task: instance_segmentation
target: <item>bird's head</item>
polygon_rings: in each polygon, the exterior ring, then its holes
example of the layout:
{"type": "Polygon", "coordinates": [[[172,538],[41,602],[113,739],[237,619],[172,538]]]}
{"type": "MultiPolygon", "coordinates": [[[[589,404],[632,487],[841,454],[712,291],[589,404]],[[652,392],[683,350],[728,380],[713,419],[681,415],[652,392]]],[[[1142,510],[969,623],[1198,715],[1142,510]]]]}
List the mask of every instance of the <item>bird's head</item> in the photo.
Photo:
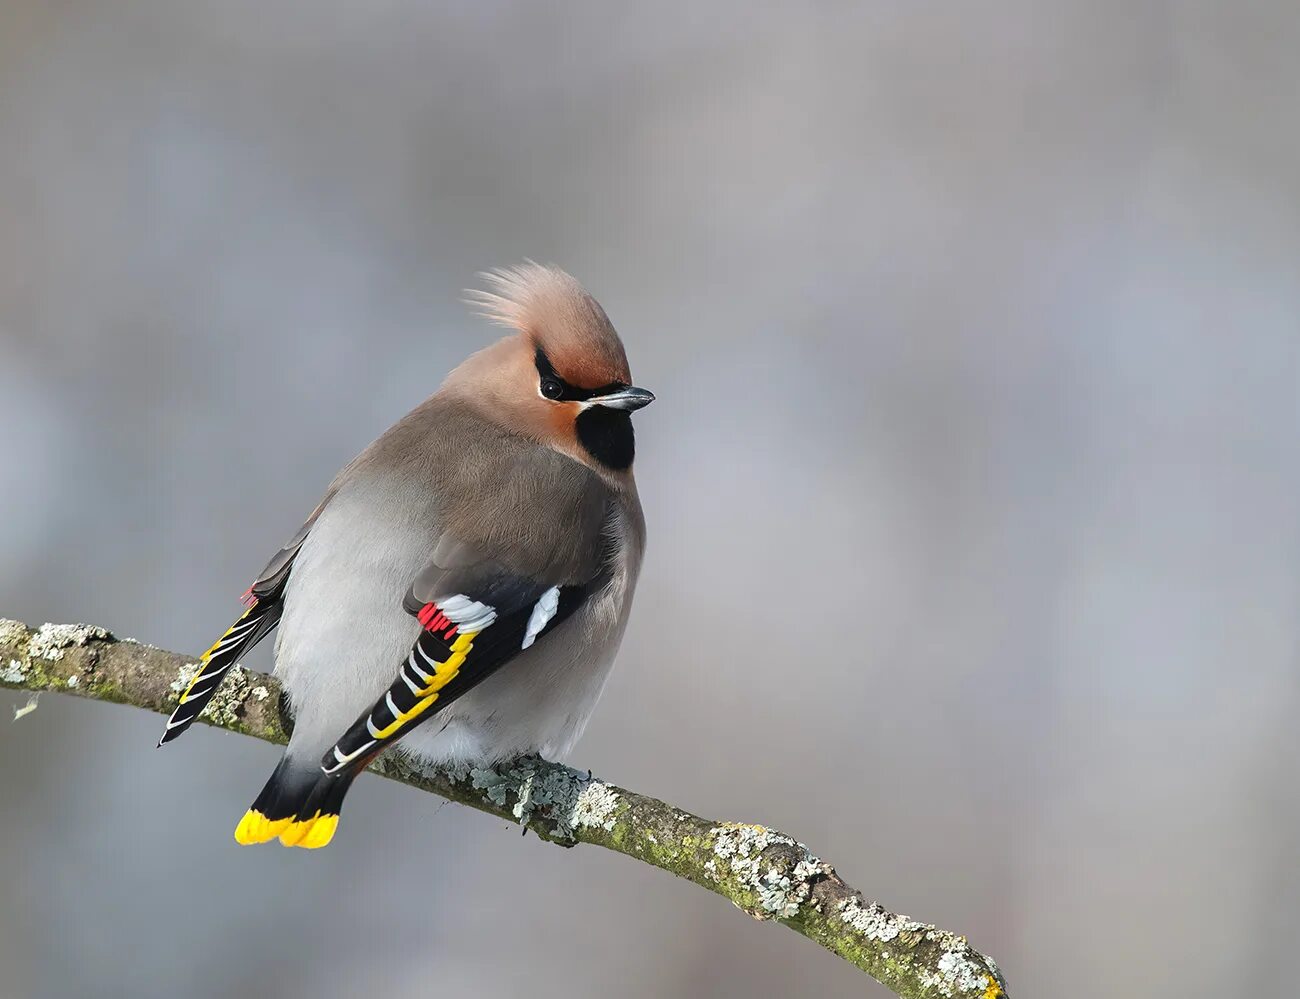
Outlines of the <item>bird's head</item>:
{"type": "Polygon", "coordinates": [[[622,473],[630,468],[635,454],[631,413],[655,400],[652,392],[633,386],[623,344],[602,307],[573,277],[558,269],[529,262],[519,267],[493,271],[483,275],[489,289],[467,293],[469,302],[490,321],[513,330],[513,334],[472,356],[452,373],[446,385],[490,419],[513,432],[529,436],[603,473],[622,473]]]}

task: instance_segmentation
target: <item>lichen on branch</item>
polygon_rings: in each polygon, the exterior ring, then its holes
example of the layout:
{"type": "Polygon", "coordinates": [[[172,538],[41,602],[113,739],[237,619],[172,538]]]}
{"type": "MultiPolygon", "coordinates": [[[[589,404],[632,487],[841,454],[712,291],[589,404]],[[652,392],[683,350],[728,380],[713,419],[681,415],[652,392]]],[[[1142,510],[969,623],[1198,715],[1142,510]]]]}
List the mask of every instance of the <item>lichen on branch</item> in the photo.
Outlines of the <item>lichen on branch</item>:
{"type": "MultiPolygon", "coordinates": [[[[598,845],[667,871],[725,897],[752,917],[781,923],[839,955],[905,999],[1003,999],[1006,985],[994,962],[971,947],[965,938],[888,910],[847,885],[831,866],[794,838],[759,825],[707,820],[664,802],[597,779],[586,771],[527,757],[495,770],[431,768],[391,750],[370,768],[378,774],[520,824],[548,841],[567,846],[583,843],[598,845]]],[[[34,629],[20,622],[0,618],[0,686],[29,691],[54,691],[91,699],[123,703],[169,715],[197,664],[194,659],[114,636],[104,629],[86,625],[44,625],[34,629]]],[[[285,743],[292,722],[282,714],[280,688],[274,679],[236,667],[198,720],[217,727],[275,743],[285,743]]]]}

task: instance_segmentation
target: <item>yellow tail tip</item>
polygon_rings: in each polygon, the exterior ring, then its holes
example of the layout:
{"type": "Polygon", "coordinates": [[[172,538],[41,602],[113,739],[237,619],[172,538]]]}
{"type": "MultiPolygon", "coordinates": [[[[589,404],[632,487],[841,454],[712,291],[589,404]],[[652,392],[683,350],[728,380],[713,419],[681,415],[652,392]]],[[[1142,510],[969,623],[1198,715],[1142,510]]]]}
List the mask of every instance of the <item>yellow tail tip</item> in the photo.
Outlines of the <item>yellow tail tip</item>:
{"type": "Polygon", "coordinates": [[[338,815],[325,815],[312,822],[305,836],[296,843],[298,847],[309,849],[316,849],[326,846],[332,840],[338,824],[338,815]]]}
{"type": "Polygon", "coordinates": [[[291,822],[279,833],[280,842],[287,847],[299,847],[309,849],[316,849],[327,845],[332,839],[338,823],[338,816],[334,814],[322,814],[318,812],[309,819],[291,822]]]}
{"type": "Polygon", "coordinates": [[[254,809],[249,809],[241,819],[234,833],[235,840],[241,845],[248,845],[264,843],[276,838],[286,826],[290,825],[291,819],[271,820],[254,809]]]}

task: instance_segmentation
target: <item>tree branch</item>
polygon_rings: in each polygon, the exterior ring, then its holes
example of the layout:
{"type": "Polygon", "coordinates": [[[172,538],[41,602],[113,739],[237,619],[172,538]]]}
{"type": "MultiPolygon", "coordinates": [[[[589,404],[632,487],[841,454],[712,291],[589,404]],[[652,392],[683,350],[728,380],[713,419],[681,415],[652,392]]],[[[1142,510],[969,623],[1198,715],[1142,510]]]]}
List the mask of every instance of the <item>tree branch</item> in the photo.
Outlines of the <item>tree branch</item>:
{"type": "MultiPolygon", "coordinates": [[[[775,920],[802,934],[858,967],[905,999],[1002,999],[1006,985],[993,961],[974,950],[964,938],[889,911],[863,897],[797,840],[763,826],[706,820],[658,800],[609,784],[566,766],[526,757],[499,771],[433,769],[390,751],[371,768],[384,776],[522,824],[542,838],[561,845],[592,843],[663,869],[725,897],[755,918],[775,920]]],[[[44,625],[34,630],[19,622],[0,619],[0,687],[53,692],[127,704],[168,715],[197,664],[194,659],[110,635],[105,629],[84,625],[44,625]]],[[[278,682],[236,666],[199,719],[208,724],[275,743],[285,744],[291,724],[283,710],[278,682]]]]}

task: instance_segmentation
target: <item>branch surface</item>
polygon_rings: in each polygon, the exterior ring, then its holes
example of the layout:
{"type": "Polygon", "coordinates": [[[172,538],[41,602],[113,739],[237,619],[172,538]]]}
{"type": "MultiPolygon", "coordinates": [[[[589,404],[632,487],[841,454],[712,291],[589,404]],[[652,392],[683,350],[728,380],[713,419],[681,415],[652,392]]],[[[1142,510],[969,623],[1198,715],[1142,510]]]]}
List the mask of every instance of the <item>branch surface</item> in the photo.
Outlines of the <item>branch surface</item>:
{"type": "MultiPolygon", "coordinates": [[[[567,846],[584,843],[600,846],[667,871],[725,897],[754,918],[782,923],[839,955],[905,999],[1003,999],[1006,984],[994,962],[971,947],[965,938],[885,909],[846,884],[831,867],[793,838],[763,826],[705,819],[664,802],[593,778],[590,773],[528,757],[498,770],[432,768],[390,751],[370,768],[381,775],[523,825],[547,841],[567,846]]],[[[44,625],[33,629],[20,622],[0,619],[0,687],[60,693],[130,705],[168,715],[197,666],[196,659],[111,635],[104,629],[87,625],[44,625]]],[[[199,719],[207,724],[278,744],[286,743],[291,724],[283,710],[279,686],[273,678],[235,667],[199,719]]]]}

